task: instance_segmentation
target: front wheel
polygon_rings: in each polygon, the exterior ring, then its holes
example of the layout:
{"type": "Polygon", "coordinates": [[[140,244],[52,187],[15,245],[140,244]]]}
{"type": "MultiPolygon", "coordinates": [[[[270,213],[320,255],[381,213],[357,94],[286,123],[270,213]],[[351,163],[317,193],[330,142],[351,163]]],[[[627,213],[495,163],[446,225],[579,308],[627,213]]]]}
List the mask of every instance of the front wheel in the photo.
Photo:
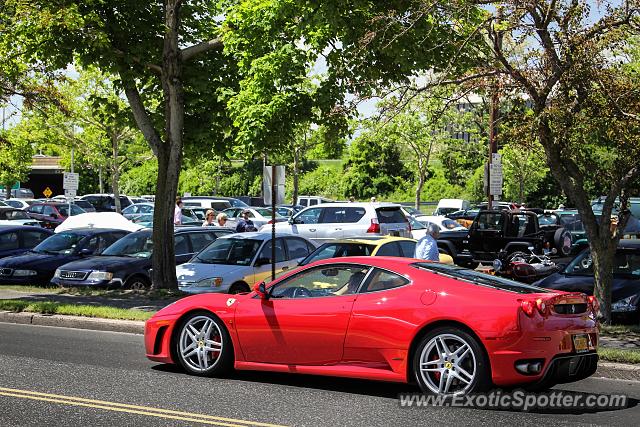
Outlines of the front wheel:
{"type": "Polygon", "coordinates": [[[194,375],[205,376],[224,375],[232,369],[233,361],[233,353],[231,339],[224,325],[218,318],[207,312],[195,312],[184,319],[178,328],[174,348],[175,354],[180,365],[188,372],[194,375]]]}
{"type": "Polygon", "coordinates": [[[459,395],[482,391],[491,385],[488,359],[483,349],[475,338],[463,330],[453,327],[442,327],[429,332],[421,341],[416,350],[413,361],[414,374],[421,389],[425,392],[446,395],[459,395]]]}

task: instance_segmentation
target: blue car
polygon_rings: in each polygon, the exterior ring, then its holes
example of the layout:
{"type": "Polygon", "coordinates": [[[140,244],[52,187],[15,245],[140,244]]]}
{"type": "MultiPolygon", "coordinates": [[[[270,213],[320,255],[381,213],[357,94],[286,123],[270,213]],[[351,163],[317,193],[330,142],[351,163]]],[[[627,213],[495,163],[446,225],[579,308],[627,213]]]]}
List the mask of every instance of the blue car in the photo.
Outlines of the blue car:
{"type": "Polygon", "coordinates": [[[17,225],[9,225],[5,226],[0,226],[0,258],[24,253],[34,248],[44,240],[53,234],[52,231],[38,227],[17,225]]]}
{"type": "Polygon", "coordinates": [[[30,251],[24,254],[0,259],[0,284],[43,285],[49,284],[57,268],[69,262],[92,255],[99,254],[116,241],[129,233],[123,230],[109,229],[83,228],[66,231],[52,235],[43,241],[30,251]]]}
{"type": "MultiPolygon", "coordinates": [[[[617,249],[614,261],[612,292],[612,315],[615,320],[639,322],[640,318],[640,240],[621,240],[617,249]]],[[[545,288],[567,291],[575,291],[593,295],[594,277],[592,257],[589,249],[585,249],[576,256],[568,265],[557,272],[533,284],[545,288]]]]}
{"type": "MultiPolygon", "coordinates": [[[[77,260],[64,265],[57,269],[51,283],[66,287],[92,287],[144,289],[150,287],[151,283],[150,270],[152,265],[151,257],[153,248],[152,230],[146,229],[128,235],[119,240],[98,256],[77,260]]],[[[174,240],[176,256],[176,264],[181,264],[190,260],[193,255],[223,235],[231,234],[232,230],[221,227],[203,227],[176,227],[174,234],[174,240]]]]}

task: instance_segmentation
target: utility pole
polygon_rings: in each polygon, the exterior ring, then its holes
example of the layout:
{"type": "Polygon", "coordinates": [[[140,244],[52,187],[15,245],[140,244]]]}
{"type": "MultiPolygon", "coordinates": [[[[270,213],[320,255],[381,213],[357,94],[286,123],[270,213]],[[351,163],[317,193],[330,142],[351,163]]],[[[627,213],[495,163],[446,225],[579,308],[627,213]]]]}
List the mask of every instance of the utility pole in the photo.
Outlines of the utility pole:
{"type": "MultiPolygon", "coordinates": [[[[494,195],[491,189],[491,176],[492,164],[494,161],[494,156],[497,152],[497,142],[496,138],[497,130],[497,124],[499,113],[499,95],[500,87],[499,76],[494,80],[492,81],[491,90],[491,98],[489,116],[489,155],[487,171],[487,186],[488,204],[487,209],[491,210],[493,205],[494,195]]],[[[501,50],[503,39],[503,30],[495,30],[494,26],[494,44],[496,48],[501,50]]],[[[498,8],[497,13],[497,20],[499,24],[503,18],[502,8],[498,8]]]]}

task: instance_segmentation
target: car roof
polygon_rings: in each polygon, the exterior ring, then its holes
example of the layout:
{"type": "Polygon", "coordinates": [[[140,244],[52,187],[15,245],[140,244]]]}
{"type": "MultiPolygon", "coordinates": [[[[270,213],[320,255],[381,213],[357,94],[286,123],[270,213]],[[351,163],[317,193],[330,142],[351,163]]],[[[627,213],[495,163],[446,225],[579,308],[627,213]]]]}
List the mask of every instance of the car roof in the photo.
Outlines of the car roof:
{"type": "Polygon", "coordinates": [[[640,249],[640,239],[621,239],[619,242],[618,247],[622,248],[639,249],[640,249]]]}
{"type": "Polygon", "coordinates": [[[392,236],[384,235],[386,236],[355,237],[353,238],[343,238],[334,240],[327,242],[322,243],[325,244],[331,244],[354,243],[358,244],[379,245],[390,242],[399,241],[403,241],[416,242],[416,239],[402,237],[392,236]]]}
{"type": "Polygon", "coordinates": [[[316,205],[309,206],[306,208],[318,207],[316,206],[327,207],[332,207],[330,206],[339,207],[371,207],[375,208],[388,207],[396,207],[400,208],[403,207],[399,204],[390,202],[330,202],[328,203],[323,203],[316,205]]]}
{"type": "MultiPolygon", "coordinates": [[[[235,232],[230,228],[226,227],[210,226],[206,227],[198,226],[182,226],[174,228],[174,234],[181,234],[187,232],[200,232],[223,231],[229,231],[231,235],[235,232]]],[[[139,233],[152,233],[153,229],[151,228],[143,228],[130,234],[139,233]]]]}
{"type": "Polygon", "coordinates": [[[100,233],[113,232],[122,232],[129,233],[128,231],[120,229],[112,228],[107,228],[85,227],[80,228],[76,228],[62,231],[56,234],[71,232],[78,234],[88,235],[100,233]]]}
{"type": "Polygon", "coordinates": [[[24,230],[35,230],[47,232],[49,234],[53,234],[53,232],[47,229],[42,228],[38,226],[15,225],[14,225],[0,225],[0,233],[15,231],[24,230]]]}
{"type": "MultiPolygon", "coordinates": [[[[226,236],[218,237],[222,239],[227,238],[249,239],[258,240],[270,240],[272,233],[270,232],[252,232],[234,233],[226,236]]],[[[284,237],[296,237],[301,238],[304,240],[308,240],[303,237],[298,235],[287,233],[282,233],[278,232],[275,238],[284,237]]]]}

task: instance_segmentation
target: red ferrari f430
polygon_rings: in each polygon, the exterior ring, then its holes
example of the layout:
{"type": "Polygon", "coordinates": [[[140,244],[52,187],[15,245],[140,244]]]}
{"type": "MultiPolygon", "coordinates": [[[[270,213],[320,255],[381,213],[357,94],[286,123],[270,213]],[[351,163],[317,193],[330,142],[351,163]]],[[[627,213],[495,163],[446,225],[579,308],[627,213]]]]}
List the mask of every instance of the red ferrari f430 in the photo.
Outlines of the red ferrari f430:
{"type": "Polygon", "coordinates": [[[190,374],[216,376],[232,370],[257,370],[359,378],[407,383],[416,381],[423,391],[441,394],[462,394],[481,391],[494,386],[528,386],[542,388],[586,378],[595,372],[597,365],[597,301],[583,294],[552,291],[454,266],[403,258],[353,257],[319,261],[291,272],[268,284],[259,283],[251,293],[235,295],[212,293],[186,297],[162,309],[145,324],[146,357],[157,362],[179,364],[190,374]]]}

